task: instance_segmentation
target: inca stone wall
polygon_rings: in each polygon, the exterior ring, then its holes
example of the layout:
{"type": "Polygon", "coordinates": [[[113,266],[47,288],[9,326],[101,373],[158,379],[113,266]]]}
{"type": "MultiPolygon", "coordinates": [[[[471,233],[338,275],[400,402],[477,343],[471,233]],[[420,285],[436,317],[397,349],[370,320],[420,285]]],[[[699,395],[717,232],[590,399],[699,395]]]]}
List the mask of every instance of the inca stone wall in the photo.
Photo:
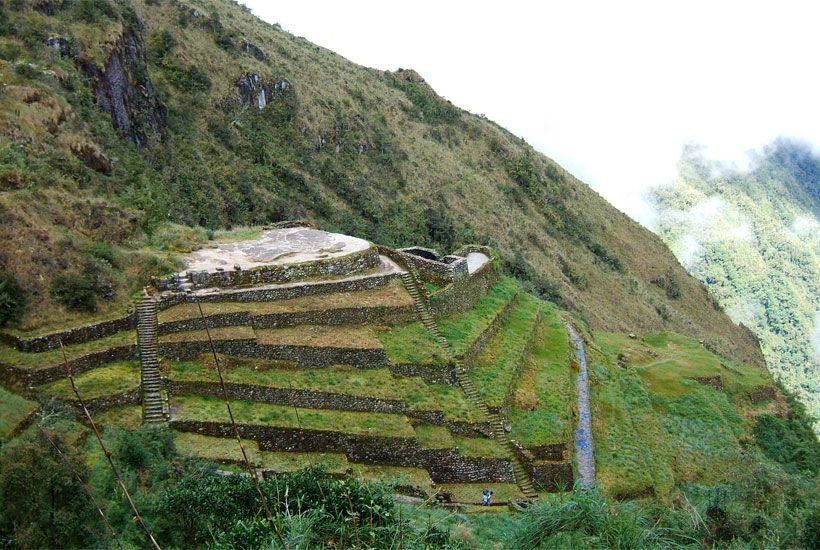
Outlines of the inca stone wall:
{"type": "MultiPolygon", "coordinates": [[[[514,477],[510,461],[503,459],[464,457],[454,449],[422,449],[414,438],[407,438],[358,435],[316,430],[245,425],[238,425],[242,438],[257,440],[260,450],[310,452],[344,452],[350,462],[414,467],[427,469],[435,483],[464,483],[481,482],[514,483],[514,477]]],[[[225,423],[187,421],[172,421],[171,426],[177,430],[221,437],[233,437],[232,425],[225,423]]]]}
{"type": "Polygon", "coordinates": [[[334,293],[350,292],[368,290],[386,285],[398,274],[392,273],[337,281],[307,282],[297,285],[250,288],[217,290],[192,294],[178,292],[162,295],[158,306],[160,310],[166,309],[175,305],[187,303],[206,302],[262,302],[286,300],[306,296],[334,293]]]}
{"type": "MultiPolygon", "coordinates": [[[[257,267],[249,269],[239,269],[210,272],[205,271],[188,273],[190,280],[195,288],[218,288],[256,286],[271,284],[278,284],[322,278],[348,276],[381,266],[381,261],[376,247],[372,246],[364,250],[339,257],[288,264],[257,267]]],[[[152,284],[161,290],[178,290],[178,280],[175,276],[164,279],[153,279],[152,284]]]]}
{"type": "MultiPolygon", "coordinates": [[[[59,364],[35,369],[15,366],[0,363],[0,375],[11,385],[15,385],[21,388],[26,389],[62,378],[66,376],[64,365],[61,361],[59,364]]],[[[119,361],[132,360],[137,358],[137,350],[136,345],[123,345],[95,352],[73,359],[69,360],[69,364],[75,375],[100,367],[106,364],[119,361]]]]}
{"type": "Polygon", "coordinates": [[[275,328],[303,325],[332,325],[405,323],[412,322],[415,317],[412,305],[402,307],[392,307],[388,306],[378,307],[346,308],[264,314],[253,314],[249,312],[222,313],[193,318],[161,323],[159,327],[159,335],[212,328],[234,326],[249,326],[260,329],[275,328]]]}
{"type": "Polygon", "coordinates": [[[0,332],[0,342],[12,346],[21,352],[32,353],[42,352],[59,348],[61,340],[63,345],[68,345],[87,342],[115,334],[122,331],[135,329],[136,325],[136,314],[131,312],[123,317],[68,329],[40,336],[28,338],[23,338],[7,333],[0,332]]]}
{"type": "MultiPolygon", "coordinates": [[[[316,347],[297,345],[273,344],[260,344],[254,339],[234,339],[230,340],[214,340],[213,344],[217,353],[238,357],[293,361],[306,368],[317,368],[337,364],[347,364],[362,368],[372,368],[387,367],[388,361],[383,350],[378,348],[358,348],[316,347]]],[[[178,360],[192,360],[211,351],[208,340],[169,342],[159,342],[159,353],[165,357],[178,360]]]]}

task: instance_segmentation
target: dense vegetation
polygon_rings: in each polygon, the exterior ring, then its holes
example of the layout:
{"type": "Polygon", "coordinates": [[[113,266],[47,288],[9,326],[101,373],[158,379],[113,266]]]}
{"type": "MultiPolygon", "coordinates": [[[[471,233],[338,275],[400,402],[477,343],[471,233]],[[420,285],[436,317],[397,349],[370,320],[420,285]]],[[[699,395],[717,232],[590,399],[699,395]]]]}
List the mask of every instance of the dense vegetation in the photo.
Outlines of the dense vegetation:
{"type": "Polygon", "coordinates": [[[121,311],[151,275],[178,269],[176,253],[201,245],[221,229],[306,217],[321,227],[354,234],[388,245],[433,245],[447,252],[459,243],[472,241],[496,246],[509,273],[528,280],[541,296],[580,312],[593,327],[626,331],[673,330],[706,339],[715,349],[761,363],[755,341],[714,308],[707,291],[684,271],[657,238],[621,214],[559,166],[489,120],[469,114],[441,98],[412,70],[382,72],[360,67],[259,20],[237,4],[222,0],[153,0],[77,2],[8,0],[0,2],[0,211],[0,274],[19,288],[23,301],[0,289],[1,316],[15,330],[45,329],[56,320],[72,322],[121,311]],[[676,283],[662,288],[661,279],[676,283]]]}
{"type": "Polygon", "coordinates": [[[743,172],[727,168],[705,158],[697,148],[688,148],[680,162],[680,176],[673,185],[657,188],[653,195],[658,209],[657,230],[686,268],[705,283],[732,319],[751,328],[758,336],[770,370],[804,401],[815,418],[820,416],[820,236],[820,159],[807,145],[780,139],[754,157],[750,170],[743,172]]]}

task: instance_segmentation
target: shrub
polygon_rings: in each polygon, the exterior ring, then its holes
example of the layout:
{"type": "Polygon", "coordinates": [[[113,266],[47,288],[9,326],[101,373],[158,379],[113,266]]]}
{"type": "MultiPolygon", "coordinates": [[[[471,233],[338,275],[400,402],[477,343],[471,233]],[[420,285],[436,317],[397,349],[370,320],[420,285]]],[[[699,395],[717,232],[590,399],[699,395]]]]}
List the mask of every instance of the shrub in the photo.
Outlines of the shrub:
{"type": "Polygon", "coordinates": [[[51,284],[50,290],[51,294],[56,300],[67,308],[76,311],[93,312],[97,310],[96,295],[94,290],[92,281],[84,274],[74,273],[63,273],[54,278],[51,284]]]}
{"type": "Polygon", "coordinates": [[[73,19],[77,21],[81,21],[87,23],[99,23],[103,18],[112,19],[116,17],[116,12],[113,5],[107,0],[79,0],[73,5],[71,14],[73,19]]]}
{"type": "Polygon", "coordinates": [[[0,327],[17,322],[24,312],[26,303],[24,293],[17,283],[10,275],[0,272],[0,327]]]}
{"type": "Polygon", "coordinates": [[[0,45],[0,59],[8,61],[14,61],[20,56],[21,50],[19,46],[13,43],[4,43],[0,45]]]}

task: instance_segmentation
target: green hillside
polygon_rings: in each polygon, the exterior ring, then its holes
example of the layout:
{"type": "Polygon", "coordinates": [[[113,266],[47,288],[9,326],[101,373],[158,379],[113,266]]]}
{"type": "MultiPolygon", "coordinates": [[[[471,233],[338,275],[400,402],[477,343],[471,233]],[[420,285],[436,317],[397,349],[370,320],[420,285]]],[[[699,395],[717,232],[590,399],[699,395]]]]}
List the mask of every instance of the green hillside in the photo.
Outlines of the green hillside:
{"type": "Polygon", "coordinates": [[[748,332],[727,321],[701,284],[689,277],[659,239],[610,206],[591,189],[509,132],[442,99],[412,70],[382,72],[355,65],[337,55],[261,21],[236,4],[225,1],[91,1],[65,2],[3,1],[0,31],[0,202],[4,222],[0,228],[0,267],[4,284],[4,321],[20,319],[14,305],[25,299],[25,313],[17,328],[28,331],[56,322],[81,320],[84,311],[117,312],[151,275],[173,270],[174,251],[190,249],[225,228],[299,218],[388,245],[435,245],[450,251],[456,243],[481,242],[497,248],[509,272],[530,282],[538,294],[580,313],[595,328],[624,331],[672,330],[706,340],[712,349],[762,364],[756,342],[748,332]],[[667,276],[680,290],[673,296],[650,281],[667,276]]]}
{"type": "MultiPolygon", "coordinates": [[[[257,19],[241,5],[225,0],[0,0],[0,546],[12,548],[148,547],[147,529],[162,548],[603,548],[810,548],[820,546],[820,448],[804,406],[772,379],[753,332],[733,322],[701,281],[689,274],[661,239],[623,215],[561,167],[497,125],[442,100],[412,69],[385,72],[364,68],[257,19]],[[232,261],[170,279],[192,250],[222,254],[232,247],[254,249],[270,235],[298,236],[306,249],[284,247],[250,267],[232,261]],[[369,240],[319,238],[312,226],[369,240]],[[493,490],[492,506],[481,506],[483,489],[493,490]]],[[[817,197],[805,156],[780,156],[803,171],[776,193],[793,193],[807,209],[817,197]]]]}
{"type": "Polygon", "coordinates": [[[820,159],[805,145],[781,140],[774,143],[754,158],[748,173],[729,170],[703,157],[697,149],[687,149],[680,163],[680,176],[672,186],[656,188],[653,197],[658,209],[657,228],[660,235],[687,269],[706,284],[730,317],[750,328],[758,335],[769,370],[805,402],[814,418],[820,417],[820,263],[820,159]]]}

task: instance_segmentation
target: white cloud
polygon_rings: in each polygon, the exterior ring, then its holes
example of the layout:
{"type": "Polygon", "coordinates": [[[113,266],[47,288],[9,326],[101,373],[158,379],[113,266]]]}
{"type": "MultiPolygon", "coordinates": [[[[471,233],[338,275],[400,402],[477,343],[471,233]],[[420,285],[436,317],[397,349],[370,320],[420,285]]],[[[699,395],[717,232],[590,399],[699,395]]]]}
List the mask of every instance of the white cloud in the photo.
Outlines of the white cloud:
{"type": "Polygon", "coordinates": [[[810,2],[586,2],[540,3],[511,0],[504,2],[449,2],[418,0],[401,4],[371,0],[352,3],[322,0],[286,3],[245,0],[257,15],[361,64],[381,69],[414,68],[440,93],[471,112],[482,113],[521,136],[593,186],[618,207],[647,224],[649,212],[641,196],[644,189],[672,179],[683,143],[693,142],[707,145],[706,155],[744,166],[747,152],[783,134],[820,144],[820,74],[814,69],[820,38],[815,28],[820,6],[810,2]]]}

